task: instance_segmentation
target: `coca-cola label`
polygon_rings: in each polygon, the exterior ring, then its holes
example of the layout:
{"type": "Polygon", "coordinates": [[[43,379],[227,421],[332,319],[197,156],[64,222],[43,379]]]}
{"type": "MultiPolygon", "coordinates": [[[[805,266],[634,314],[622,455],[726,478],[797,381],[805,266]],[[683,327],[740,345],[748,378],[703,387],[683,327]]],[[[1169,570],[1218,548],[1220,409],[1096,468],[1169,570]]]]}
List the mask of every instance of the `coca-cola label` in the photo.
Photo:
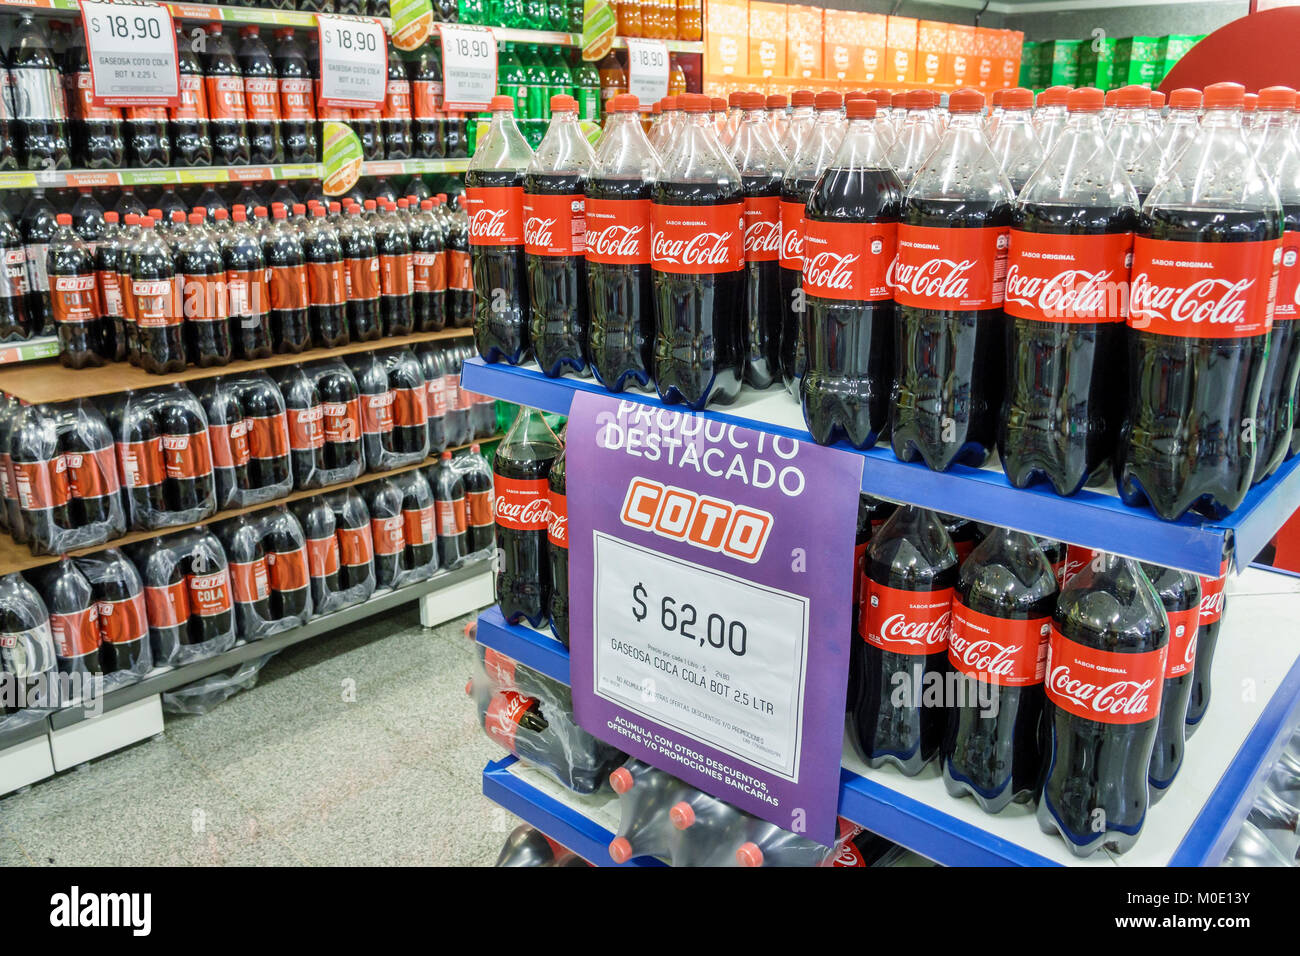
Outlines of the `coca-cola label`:
{"type": "Polygon", "coordinates": [[[120,489],[116,460],[115,447],[109,447],[83,452],[66,452],[63,457],[66,463],[68,487],[71,497],[84,499],[99,498],[116,494],[120,489]]]}
{"type": "Polygon", "coordinates": [[[279,79],[279,88],[281,116],[285,122],[301,122],[312,121],[316,119],[311,80],[308,78],[284,77],[279,79]]]}
{"type": "Polygon", "coordinates": [[[779,251],[780,267],[797,271],[802,269],[804,244],[805,218],[805,203],[781,200],[779,204],[780,227],[781,233],[779,251]]]}
{"type": "Polygon", "coordinates": [[[549,513],[547,530],[548,540],[552,546],[568,550],[567,527],[567,495],[551,490],[548,495],[549,499],[549,513]]]}
{"type": "Polygon", "coordinates": [[[186,582],[182,580],[166,585],[145,587],[145,598],[147,617],[151,629],[175,627],[187,621],[190,615],[190,603],[186,582]]]}
{"type": "Polygon", "coordinates": [[[644,265],[650,262],[651,201],[647,199],[619,200],[587,198],[584,206],[586,231],[585,244],[587,262],[603,264],[644,265]]]}
{"type": "Polygon", "coordinates": [[[1047,645],[1050,632],[1050,617],[1022,620],[1012,620],[993,616],[972,610],[954,596],[952,607],[952,625],[948,651],[950,661],[956,670],[972,678],[992,685],[1017,688],[1041,683],[1045,674],[1047,645]]]}
{"type": "Polygon", "coordinates": [[[494,502],[492,489],[481,491],[467,491],[466,496],[466,510],[468,525],[477,528],[486,527],[494,523],[494,502]]]}
{"type": "Polygon", "coordinates": [[[894,255],[898,227],[896,223],[882,223],[832,222],[808,219],[804,223],[802,266],[802,287],[806,295],[839,300],[864,301],[881,301],[890,299],[892,295],[887,279],[887,272],[894,255]]]}
{"type": "Polygon", "coordinates": [[[1235,338],[1267,334],[1281,253],[1279,241],[1221,242],[1186,242],[1156,239],[1138,235],[1135,240],[1131,274],[1128,324],[1135,329],[1170,336],[1205,338],[1235,338]]]}
{"type": "Polygon", "coordinates": [[[534,703],[533,699],[521,695],[512,691],[504,691],[494,694],[486,709],[485,720],[485,729],[490,737],[504,748],[513,753],[515,748],[515,740],[520,722],[534,703]]]}
{"type": "Polygon", "coordinates": [[[466,516],[465,502],[461,497],[452,499],[440,500],[436,503],[436,523],[438,537],[452,537],[462,534],[466,531],[465,514],[466,516]]]}
{"type": "Polygon", "coordinates": [[[307,557],[305,548],[299,548],[284,552],[268,551],[266,557],[272,589],[278,592],[286,592],[300,589],[308,586],[309,576],[307,557]]]}
{"type": "Polygon", "coordinates": [[[83,275],[52,275],[50,292],[53,317],[56,323],[88,323],[97,318],[98,298],[95,273],[88,273],[83,275]]]}
{"type": "Polygon", "coordinates": [[[1196,652],[1196,640],[1199,627],[1200,606],[1180,611],[1166,611],[1169,627],[1169,638],[1164,678],[1171,679],[1186,676],[1193,672],[1196,652]]]}
{"type": "Polygon", "coordinates": [[[372,534],[369,524],[365,524],[357,528],[338,527],[336,534],[339,544],[340,556],[343,564],[352,567],[369,563],[372,559],[374,552],[372,534]]]}
{"type": "Polygon", "coordinates": [[[279,90],[276,78],[246,76],[243,81],[244,85],[245,106],[248,120],[259,122],[278,122],[280,118],[279,90]]]}
{"type": "Polygon", "coordinates": [[[358,441],[361,435],[361,425],[359,399],[352,399],[344,403],[323,403],[321,407],[324,421],[324,439],[331,443],[358,441]]]}
{"type": "Polygon", "coordinates": [[[868,579],[865,583],[859,630],[865,640],[883,651],[913,655],[926,655],[944,653],[948,646],[951,618],[952,588],[929,591],[910,591],[891,588],[868,579]]]}
{"type": "Polygon", "coordinates": [[[544,531],[548,529],[549,515],[548,484],[546,478],[532,479],[516,479],[504,477],[498,473],[494,473],[495,519],[498,527],[518,531],[544,531]]]}
{"type": "Polygon", "coordinates": [[[492,648],[480,645],[483,650],[483,663],[484,669],[490,680],[495,686],[501,689],[510,689],[515,687],[515,662],[508,657],[492,648]]]}
{"type": "Polygon", "coordinates": [[[215,572],[188,576],[188,586],[191,609],[204,617],[213,616],[230,611],[232,607],[228,570],[223,568],[215,572]]]}
{"type": "Polygon", "coordinates": [[[651,203],[651,267],[658,271],[676,274],[717,274],[737,271],[743,267],[743,202],[734,202],[714,205],[686,206],[651,203]]]}
{"type": "Polygon", "coordinates": [[[780,201],[778,196],[763,197],[745,197],[743,205],[743,257],[746,262],[777,261],[780,255],[782,232],[781,228],[780,201]]]}
{"type": "Polygon", "coordinates": [[[524,237],[523,220],[523,189],[519,186],[509,187],[470,187],[466,189],[466,209],[469,219],[469,242],[471,246],[522,246],[524,237]]]}
{"type": "Polygon", "coordinates": [[[289,446],[296,451],[310,450],[323,447],[325,435],[323,426],[324,414],[321,406],[314,406],[307,409],[288,409],[287,414],[289,429],[289,446]]]}
{"type": "Polygon", "coordinates": [[[1274,321],[1293,320],[1300,316],[1300,231],[1288,230],[1283,235],[1274,313],[1274,321]]]}
{"type": "Polygon", "coordinates": [[[1011,316],[1045,322],[1070,323],[1123,322],[1128,314],[1129,280],[1133,241],[1132,232],[1101,235],[1053,235],[1012,230],[1006,276],[1004,310],[1011,316]]]}
{"type": "Polygon", "coordinates": [[[210,119],[216,121],[246,121],[247,117],[245,104],[243,79],[239,76],[206,76],[207,103],[210,119]]]}
{"type": "Polygon", "coordinates": [[[78,658],[97,651],[100,641],[97,606],[93,604],[89,608],[65,614],[53,612],[49,614],[51,630],[58,657],[65,660],[78,658]]]}
{"type": "Polygon", "coordinates": [[[371,534],[373,541],[375,555],[391,556],[398,554],[404,549],[404,530],[402,517],[399,515],[390,517],[371,517],[371,534]]]}
{"type": "Polygon", "coordinates": [[[323,538],[308,538],[306,543],[309,571],[311,577],[319,579],[328,577],[338,573],[340,566],[340,546],[336,535],[330,535],[323,538]]]}
{"type": "Polygon", "coordinates": [[[267,565],[265,557],[259,557],[254,560],[246,562],[229,561],[229,571],[235,602],[249,604],[266,599],[270,591],[267,565]]]}
{"type": "Polygon", "coordinates": [[[1224,591],[1227,569],[1226,564],[1222,568],[1220,576],[1214,577],[1200,577],[1201,591],[1201,599],[1199,619],[1199,625],[1202,630],[1209,625],[1216,623],[1221,619],[1224,608],[1225,595],[1224,591]]]}
{"type": "Polygon", "coordinates": [[[898,228],[898,256],[889,269],[889,281],[894,290],[894,298],[900,305],[929,310],[975,310],[997,308],[1003,304],[1009,239],[1008,227],[949,228],[900,224],[898,228]]]}
{"type": "Polygon", "coordinates": [[[580,256],[585,254],[586,221],[585,216],[585,198],[583,194],[562,195],[525,193],[523,201],[524,237],[526,252],[531,255],[552,256],[580,256]]]}
{"type": "Polygon", "coordinates": [[[97,602],[100,635],[102,642],[110,644],[129,644],[147,636],[148,624],[145,596],[143,592],[114,601],[102,600],[97,602]]]}
{"type": "Polygon", "coordinates": [[[1089,647],[1066,637],[1053,624],[1049,638],[1045,692],[1052,702],[1074,716],[1104,724],[1136,724],[1154,720],[1158,717],[1167,653],[1167,647],[1145,652],[1125,653],[1089,647]]]}

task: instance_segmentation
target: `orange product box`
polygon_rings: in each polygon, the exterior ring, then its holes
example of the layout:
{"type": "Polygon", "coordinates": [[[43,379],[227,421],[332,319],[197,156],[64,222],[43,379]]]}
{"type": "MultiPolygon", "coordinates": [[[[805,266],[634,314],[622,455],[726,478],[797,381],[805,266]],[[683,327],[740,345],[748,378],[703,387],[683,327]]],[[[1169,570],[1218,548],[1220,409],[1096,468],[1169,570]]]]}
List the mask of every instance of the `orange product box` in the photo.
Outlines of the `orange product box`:
{"type": "Polygon", "coordinates": [[[714,76],[748,73],[749,4],[746,0],[711,0],[706,6],[705,29],[705,72],[714,76]]]}
{"type": "Polygon", "coordinates": [[[991,90],[1000,80],[1001,67],[1000,60],[1000,52],[1002,40],[1001,31],[977,27],[975,31],[974,50],[974,85],[982,90],[991,90]]]}
{"type": "Polygon", "coordinates": [[[929,84],[945,84],[951,82],[948,66],[948,38],[951,25],[945,22],[920,20],[917,26],[917,34],[914,82],[929,84]]]}
{"type": "Polygon", "coordinates": [[[787,75],[787,52],[785,39],[787,26],[787,8],[784,4],[754,1],[749,4],[748,31],[749,38],[748,49],[749,72],[753,75],[766,77],[787,75]]]}
{"type": "Polygon", "coordinates": [[[787,75],[797,78],[821,78],[823,74],[823,25],[821,8],[801,5],[793,5],[786,8],[787,16],[787,75]]]}
{"type": "Polygon", "coordinates": [[[1003,30],[998,32],[1002,33],[999,55],[1001,69],[1000,86],[1005,87],[1013,87],[1018,85],[1024,36],[1022,31],[1003,30]]]}
{"type": "Polygon", "coordinates": [[[855,14],[860,18],[863,25],[863,44],[860,55],[862,71],[858,78],[870,84],[886,83],[887,63],[887,17],[882,14],[855,14]]]}
{"type": "Polygon", "coordinates": [[[860,62],[855,53],[860,41],[857,37],[859,26],[855,19],[858,15],[852,12],[826,9],[823,18],[823,69],[825,78],[839,80],[856,79],[855,70],[860,62]]]}
{"type": "Polygon", "coordinates": [[[976,73],[975,52],[975,27],[955,24],[950,27],[948,38],[948,69],[949,81],[959,87],[973,86],[976,73]]]}
{"type": "Polygon", "coordinates": [[[886,69],[881,81],[887,84],[912,82],[914,74],[913,64],[916,57],[918,21],[912,18],[889,16],[887,20],[886,53],[886,69]]]}

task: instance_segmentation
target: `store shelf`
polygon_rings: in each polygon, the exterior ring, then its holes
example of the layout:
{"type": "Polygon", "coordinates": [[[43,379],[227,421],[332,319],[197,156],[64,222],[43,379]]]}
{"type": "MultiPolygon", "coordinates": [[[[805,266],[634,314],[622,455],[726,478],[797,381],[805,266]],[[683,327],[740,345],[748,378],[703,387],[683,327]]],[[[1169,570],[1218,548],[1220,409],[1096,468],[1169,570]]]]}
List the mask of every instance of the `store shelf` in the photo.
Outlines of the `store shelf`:
{"type": "Polygon", "coordinates": [[[467,170],[469,158],[455,158],[453,159],[418,159],[364,162],[362,168],[361,176],[388,176],[451,173],[462,173],[467,170]]]}
{"type": "MultiPolygon", "coordinates": [[[[0,190],[43,188],[111,187],[127,186],[138,187],[235,182],[242,183],[322,179],[323,171],[321,164],[304,164],[192,167],[181,168],[102,170],[77,170],[0,173],[0,190]]],[[[463,173],[468,165],[468,158],[449,159],[420,159],[365,162],[362,167],[362,176],[418,175],[436,173],[463,173]]]]}
{"type": "MultiPolygon", "coordinates": [[[[1169,794],[1149,811],[1143,833],[1134,848],[1122,856],[1101,852],[1081,861],[1068,852],[1059,836],[1042,834],[1030,809],[1016,805],[995,816],[983,813],[971,799],[954,799],[947,794],[935,764],[913,779],[891,768],[867,769],[845,739],[839,814],[921,855],[945,865],[1028,865],[1115,866],[1218,865],[1250,808],[1258,785],[1300,719],[1300,648],[1295,623],[1300,616],[1300,577],[1253,568],[1227,583],[1225,609],[1213,671],[1214,694],[1208,714],[1188,744],[1184,765],[1169,794]]],[[[506,625],[494,607],[479,616],[478,641],[526,663],[530,656],[548,676],[568,683],[568,668],[553,659],[550,637],[528,628],[506,625]]]]}
{"type": "Polygon", "coordinates": [[[434,332],[421,332],[328,348],[313,348],[297,354],[278,354],[269,358],[234,362],[224,366],[203,368],[190,367],[181,372],[157,375],[126,363],[112,363],[96,368],[72,369],[53,363],[0,369],[0,390],[32,404],[55,402],[154,387],[305,363],[357,353],[469,337],[473,330],[466,328],[452,328],[434,332]]]}
{"type": "MultiPolygon", "coordinates": [[[[501,42],[578,47],[582,47],[582,38],[580,33],[573,33],[520,29],[492,26],[491,29],[497,42],[501,42]]],[[[692,53],[703,53],[705,45],[702,41],[662,40],[669,52],[692,53]]],[[[627,38],[619,36],[613,40],[613,49],[627,49],[627,38]]]]}
{"type": "Polygon", "coordinates": [[[58,340],[54,335],[34,338],[20,342],[0,344],[0,365],[5,365],[57,357],[59,351],[58,340]]]}
{"type": "MultiPolygon", "coordinates": [[[[7,717],[0,716],[0,753],[10,748],[39,736],[45,735],[48,731],[48,718],[31,715],[26,719],[19,722],[15,715],[7,717]]],[[[8,791],[0,789],[0,793],[8,791]]]]}
{"type": "MultiPolygon", "coordinates": [[[[564,788],[540,772],[528,767],[512,756],[488,763],[483,772],[483,794],[589,862],[599,866],[617,866],[609,856],[608,848],[615,836],[618,820],[617,798],[608,789],[591,796],[578,795],[564,788]]],[[[637,867],[646,866],[655,867],[665,865],[655,858],[638,857],[622,865],[637,867]]]]}
{"type": "MultiPolygon", "coordinates": [[[[1151,509],[1125,506],[1112,484],[1082,491],[1069,499],[1056,495],[1045,485],[1016,490],[1007,482],[995,458],[982,469],[957,466],[947,473],[936,473],[921,464],[897,461],[886,442],[860,453],[843,443],[837,446],[864,457],[863,491],[883,498],[908,502],[974,520],[1208,575],[1217,574],[1225,544],[1236,551],[1238,569],[1249,563],[1300,504],[1300,457],[1287,461],[1272,477],[1250,491],[1240,509],[1219,521],[1189,515],[1176,522],[1160,520],[1151,509]]],[[[464,364],[463,384],[472,391],[566,415],[574,394],[581,391],[609,394],[595,381],[545,377],[534,366],[520,367],[484,363],[478,357],[464,364]]],[[[745,388],[735,404],[698,413],[710,420],[743,426],[810,442],[798,404],[780,387],[761,391],[745,388]]],[[[683,406],[666,406],[651,392],[625,392],[615,397],[680,412],[683,406]]]]}
{"type": "Polygon", "coordinates": [[[475,636],[477,642],[550,677],[566,685],[570,684],[569,651],[549,633],[524,626],[507,624],[498,606],[494,605],[479,616],[475,636]]]}
{"type": "MultiPolygon", "coordinates": [[[[185,20],[307,28],[315,26],[315,13],[305,11],[268,9],[248,7],[182,3],[166,3],[174,18],[185,20]]],[[[0,11],[7,12],[25,11],[48,16],[77,16],[80,11],[78,0],[0,0],[0,11]]],[[[379,19],[386,29],[391,29],[391,20],[387,18],[349,17],[353,19],[379,19]]]]}

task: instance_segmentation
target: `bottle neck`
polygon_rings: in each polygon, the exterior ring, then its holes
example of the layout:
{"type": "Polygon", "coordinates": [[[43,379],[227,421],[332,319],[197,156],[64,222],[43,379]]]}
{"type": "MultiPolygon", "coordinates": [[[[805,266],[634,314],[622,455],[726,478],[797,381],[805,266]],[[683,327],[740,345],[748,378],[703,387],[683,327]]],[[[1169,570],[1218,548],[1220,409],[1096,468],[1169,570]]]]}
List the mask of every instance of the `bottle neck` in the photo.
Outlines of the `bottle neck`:
{"type": "Polygon", "coordinates": [[[853,119],[848,121],[848,125],[832,164],[835,168],[849,168],[854,169],[879,168],[889,166],[875,128],[874,119],[853,119]]]}
{"type": "Polygon", "coordinates": [[[1238,108],[1212,108],[1207,110],[1201,121],[1201,127],[1205,129],[1241,129],[1243,124],[1242,110],[1238,108]]]}
{"type": "Polygon", "coordinates": [[[1082,111],[1070,112],[1067,119],[1066,128],[1073,132],[1086,132],[1101,133],[1102,115],[1101,111],[1082,111]]]}
{"type": "Polygon", "coordinates": [[[1031,114],[1029,110],[1025,109],[1004,110],[997,108],[992,118],[996,118],[999,127],[1017,125],[1028,127],[1031,122],[1031,114]]]}

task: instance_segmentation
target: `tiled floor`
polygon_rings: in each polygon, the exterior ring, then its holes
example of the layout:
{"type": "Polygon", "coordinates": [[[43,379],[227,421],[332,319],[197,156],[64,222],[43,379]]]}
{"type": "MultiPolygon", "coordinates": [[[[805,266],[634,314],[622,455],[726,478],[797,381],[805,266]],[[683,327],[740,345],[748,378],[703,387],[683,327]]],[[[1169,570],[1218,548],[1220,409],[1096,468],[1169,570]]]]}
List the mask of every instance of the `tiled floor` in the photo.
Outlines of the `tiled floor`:
{"type": "Polygon", "coordinates": [[[0,799],[0,865],[251,864],[416,864],[491,865],[515,820],[481,795],[481,769],[500,754],[477,726],[473,706],[463,691],[474,664],[473,644],[462,633],[468,617],[425,631],[411,610],[295,646],[274,657],[261,673],[256,688],[234,696],[203,716],[167,714],[165,734],[0,799]]]}

